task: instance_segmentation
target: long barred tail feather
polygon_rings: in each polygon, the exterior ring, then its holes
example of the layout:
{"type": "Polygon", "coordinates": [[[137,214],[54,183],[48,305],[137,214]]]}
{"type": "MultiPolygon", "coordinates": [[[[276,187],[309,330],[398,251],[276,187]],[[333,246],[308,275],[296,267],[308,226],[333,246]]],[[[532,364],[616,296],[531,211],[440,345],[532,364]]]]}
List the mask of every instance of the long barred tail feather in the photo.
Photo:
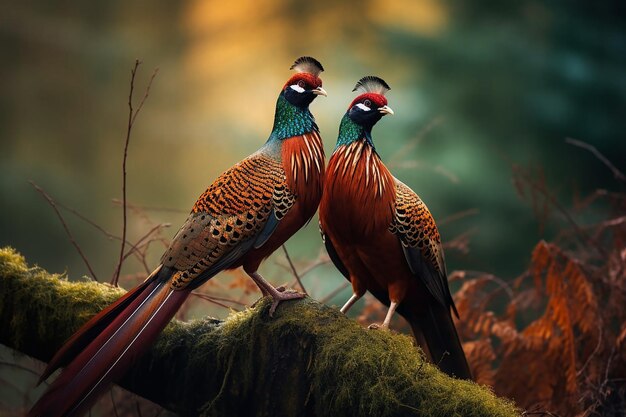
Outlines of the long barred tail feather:
{"type": "Polygon", "coordinates": [[[92,318],[70,337],[56,353],[50,361],[38,381],[38,385],[45,380],[55,371],[59,368],[67,365],[74,358],[94,339],[133,301],[139,298],[145,299],[150,292],[144,291],[156,278],[161,269],[160,265],[144,282],[129,291],[92,318]]]}
{"type": "Polygon", "coordinates": [[[45,377],[69,360],[71,361],[31,410],[27,416],[36,417],[79,416],[91,406],[93,401],[128,369],[131,363],[148,348],[171,319],[189,294],[187,290],[173,291],[167,282],[171,269],[156,270],[151,277],[85,324],[66,344],[55,357],[44,374],[45,377]]]}

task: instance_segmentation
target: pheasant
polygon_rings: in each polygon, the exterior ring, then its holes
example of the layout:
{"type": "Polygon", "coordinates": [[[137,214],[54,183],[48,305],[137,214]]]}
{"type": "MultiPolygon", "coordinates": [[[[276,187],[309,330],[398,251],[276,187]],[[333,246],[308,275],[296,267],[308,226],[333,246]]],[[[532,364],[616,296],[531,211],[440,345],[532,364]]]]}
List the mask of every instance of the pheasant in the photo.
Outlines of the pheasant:
{"type": "Polygon", "coordinates": [[[433,361],[446,373],[465,379],[471,379],[470,371],[451,316],[451,309],[458,316],[448,285],[441,239],[432,215],[419,197],[407,186],[393,176],[380,159],[373,142],[372,127],[385,115],[395,113],[388,107],[385,93],[391,89],[383,79],[368,75],[360,80],[353,91],[361,93],[350,105],[341,121],[336,147],[328,163],[324,190],[319,210],[321,232],[327,251],[334,264],[352,284],[353,294],[341,309],[344,314],[367,290],[390,308],[381,326],[375,324],[369,327],[387,329],[395,310],[408,321],[416,339],[433,361]]]}
{"type": "Polygon", "coordinates": [[[192,291],[221,271],[242,267],[264,293],[274,299],[269,313],[272,317],[279,302],[304,297],[298,292],[277,290],[257,272],[260,263],[310,220],[317,209],[322,192],[325,164],[323,147],[318,127],[308,105],[319,95],[327,96],[319,76],[323,69],[322,65],[312,57],[300,57],[291,68],[297,71],[282,88],[277,101],[273,128],[268,140],[258,151],[235,165],[219,176],[197,200],[188,217],[161,258],[161,263],[147,279],[93,318],[74,334],[56,354],[41,377],[40,383],[61,366],[67,366],[30,411],[29,416],[80,416],[112,382],[121,377],[133,361],[148,348],[192,291]]]}

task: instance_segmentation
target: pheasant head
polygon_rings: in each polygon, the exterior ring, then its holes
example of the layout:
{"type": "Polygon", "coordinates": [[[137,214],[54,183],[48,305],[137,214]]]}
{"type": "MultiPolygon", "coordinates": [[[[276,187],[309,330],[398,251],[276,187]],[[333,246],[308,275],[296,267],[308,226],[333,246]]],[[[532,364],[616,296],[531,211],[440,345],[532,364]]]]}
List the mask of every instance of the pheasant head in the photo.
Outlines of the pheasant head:
{"type": "Polygon", "coordinates": [[[322,87],[322,81],[318,76],[324,70],[320,62],[311,57],[304,56],[297,59],[291,67],[296,73],[284,85],[282,93],[287,101],[298,107],[305,108],[319,95],[327,96],[326,92],[322,87]]]}
{"type": "Polygon", "coordinates": [[[321,63],[312,57],[304,56],[297,59],[291,67],[296,73],[286,83],[283,87],[278,98],[272,134],[270,140],[281,140],[315,131],[319,131],[314,118],[308,108],[312,101],[319,95],[327,96],[326,92],[322,87],[322,80],[318,77],[323,70],[321,63]]]}
{"type": "Polygon", "coordinates": [[[353,90],[362,93],[356,97],[350,105],[347,113],[351,120],[368,130],[369,130],[386,114],[394,114],[393,110],[387,106],[387,100],[384,94],[391,89],[384,80],[378,77],[372,76],[367,76],[360,79],[353,90]]]}
{"type": "Polygon", "coordinates": [[[394,115],[393,111],[387,104],[386,92],[390,90],[389,86],[383,79],[373,76],[367,76],[360,79],[353,90],[361,93],[352,102],[342,120],[340,126],[337,146],[347,145],[357,140],[365,138],[368,144],[373,146],[371,135],[372,127],[385,115],[389,114],[394,115]]]}

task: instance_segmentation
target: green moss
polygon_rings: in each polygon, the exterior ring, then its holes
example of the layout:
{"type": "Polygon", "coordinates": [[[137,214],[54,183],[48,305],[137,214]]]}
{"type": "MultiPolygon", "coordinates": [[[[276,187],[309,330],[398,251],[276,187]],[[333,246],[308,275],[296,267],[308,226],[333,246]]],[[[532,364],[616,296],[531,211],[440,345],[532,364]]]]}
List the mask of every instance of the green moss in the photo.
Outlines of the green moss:
{"type": "MultiPolygon", "coordinates": [[[[254,415],[259,416],[446,416],[513,416],[521,413],[510,401],[497,397],[488,389],[470,382],[450,378],[428,363],[409,337],[388,332],[366,330],[334,309],[307,298],[303,300],[280,303],[274,318],[269,317],[270,300],[263,300],[254,308],[231,314],[224,322],[209,318],[188,323],[173,321],[165,330],[153,348],[138,361],[119,384],[184,416],[254,415]]],[[[46,360],[79,325],[121,295],[123,290],[92,282],[69,282],[63,275],[51,275],[38,268],[29,268],[22,257],[9,248],[0,249],[0,342],[46,360]]]]}
{"type": "Polygon", "coordinates": [[[8,324],[13,330],[13,345],[19,350],[35,339],[61,342],[92,316],[123,294],[124,290],[107,285],[94,282],[70,282],[65,275],[51,274],[38,267],[28,267],[23,257],[12,249],[13,248],[0,248],[0,274],[2,278],[3,296],[0,300],[0,315],[5,317],[5,312],[11,316],[8,324]],[[22,309],[13,307],[22,304],[29,305],[37,308],[22,309]],[[51,323],[62,323],[62,327],[51,326],[51,323]],[[46,320],[40,320],[33,316],[46,317],[46,320]],[[37,329],[33,333],[33,324],[37,329]]]}
{"type": "MultiPolygon", "coordinates": [[[[308,396],[315,415],[325,415],[332,409],[332,415],[369,415],[373,416],[402,415],[431,416],[511,416],[520,414],[512,402],[496,397],[489,389],[470,382],[450,378],[426,361],[410,337],[382,331],[367,331],[355,322],[347,319],[335,309],[324,306],[310,299],[299,302],[282,304],[273,320],[266,318],[270,300],[265,300],[255,308],[229,316],[225,324],[217,329],[213,336],[218,338],[221,349],[217,353],[220,363],[228,364],[226,374],[231,373],[235,362],[237,368],[253,369],[259,365],[240,363],[241,358],[269,358],[276,355],[269,349],[275,349],[277,345],[267,342],[278,340],[295,340],[301,342],[302,356],[308,359],[296,365],[299,371],[304,370],[299,377],[310,384],[308,396]],[[256,340],[255,333],[263,331],[263,341],[256,340]]],[[[255,381],[254,371],[240,376],[244,379],[238,381],[244,389],[255,381]]],[[[208,415],[219,415],[218,409],[208,412],[217,404],[215,399],[204,408],[208,415]]]]}

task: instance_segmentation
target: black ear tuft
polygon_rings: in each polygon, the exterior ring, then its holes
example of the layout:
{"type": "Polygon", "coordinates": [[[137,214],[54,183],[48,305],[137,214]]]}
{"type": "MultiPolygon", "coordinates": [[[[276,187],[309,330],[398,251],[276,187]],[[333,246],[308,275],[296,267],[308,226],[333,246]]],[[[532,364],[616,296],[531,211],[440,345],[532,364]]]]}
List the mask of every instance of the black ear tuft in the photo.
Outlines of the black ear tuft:
{"type": "Polygon", "coordinates": [[[356,85],[352,91],[360,91],[364,93],[370,92],[377,93],[383,95],[390,90],[389,86],[382,78],[375,76],[365,76],[358,81],[356,85]]]}
{"type": "Polygon", "coordinates": [[[320,73],[324,71],[322,64],[314,58],[307,56],[299,57],[290,68],[299,72],[304,72],[309,73],[315,76],[319,76],[320,73]]]}

